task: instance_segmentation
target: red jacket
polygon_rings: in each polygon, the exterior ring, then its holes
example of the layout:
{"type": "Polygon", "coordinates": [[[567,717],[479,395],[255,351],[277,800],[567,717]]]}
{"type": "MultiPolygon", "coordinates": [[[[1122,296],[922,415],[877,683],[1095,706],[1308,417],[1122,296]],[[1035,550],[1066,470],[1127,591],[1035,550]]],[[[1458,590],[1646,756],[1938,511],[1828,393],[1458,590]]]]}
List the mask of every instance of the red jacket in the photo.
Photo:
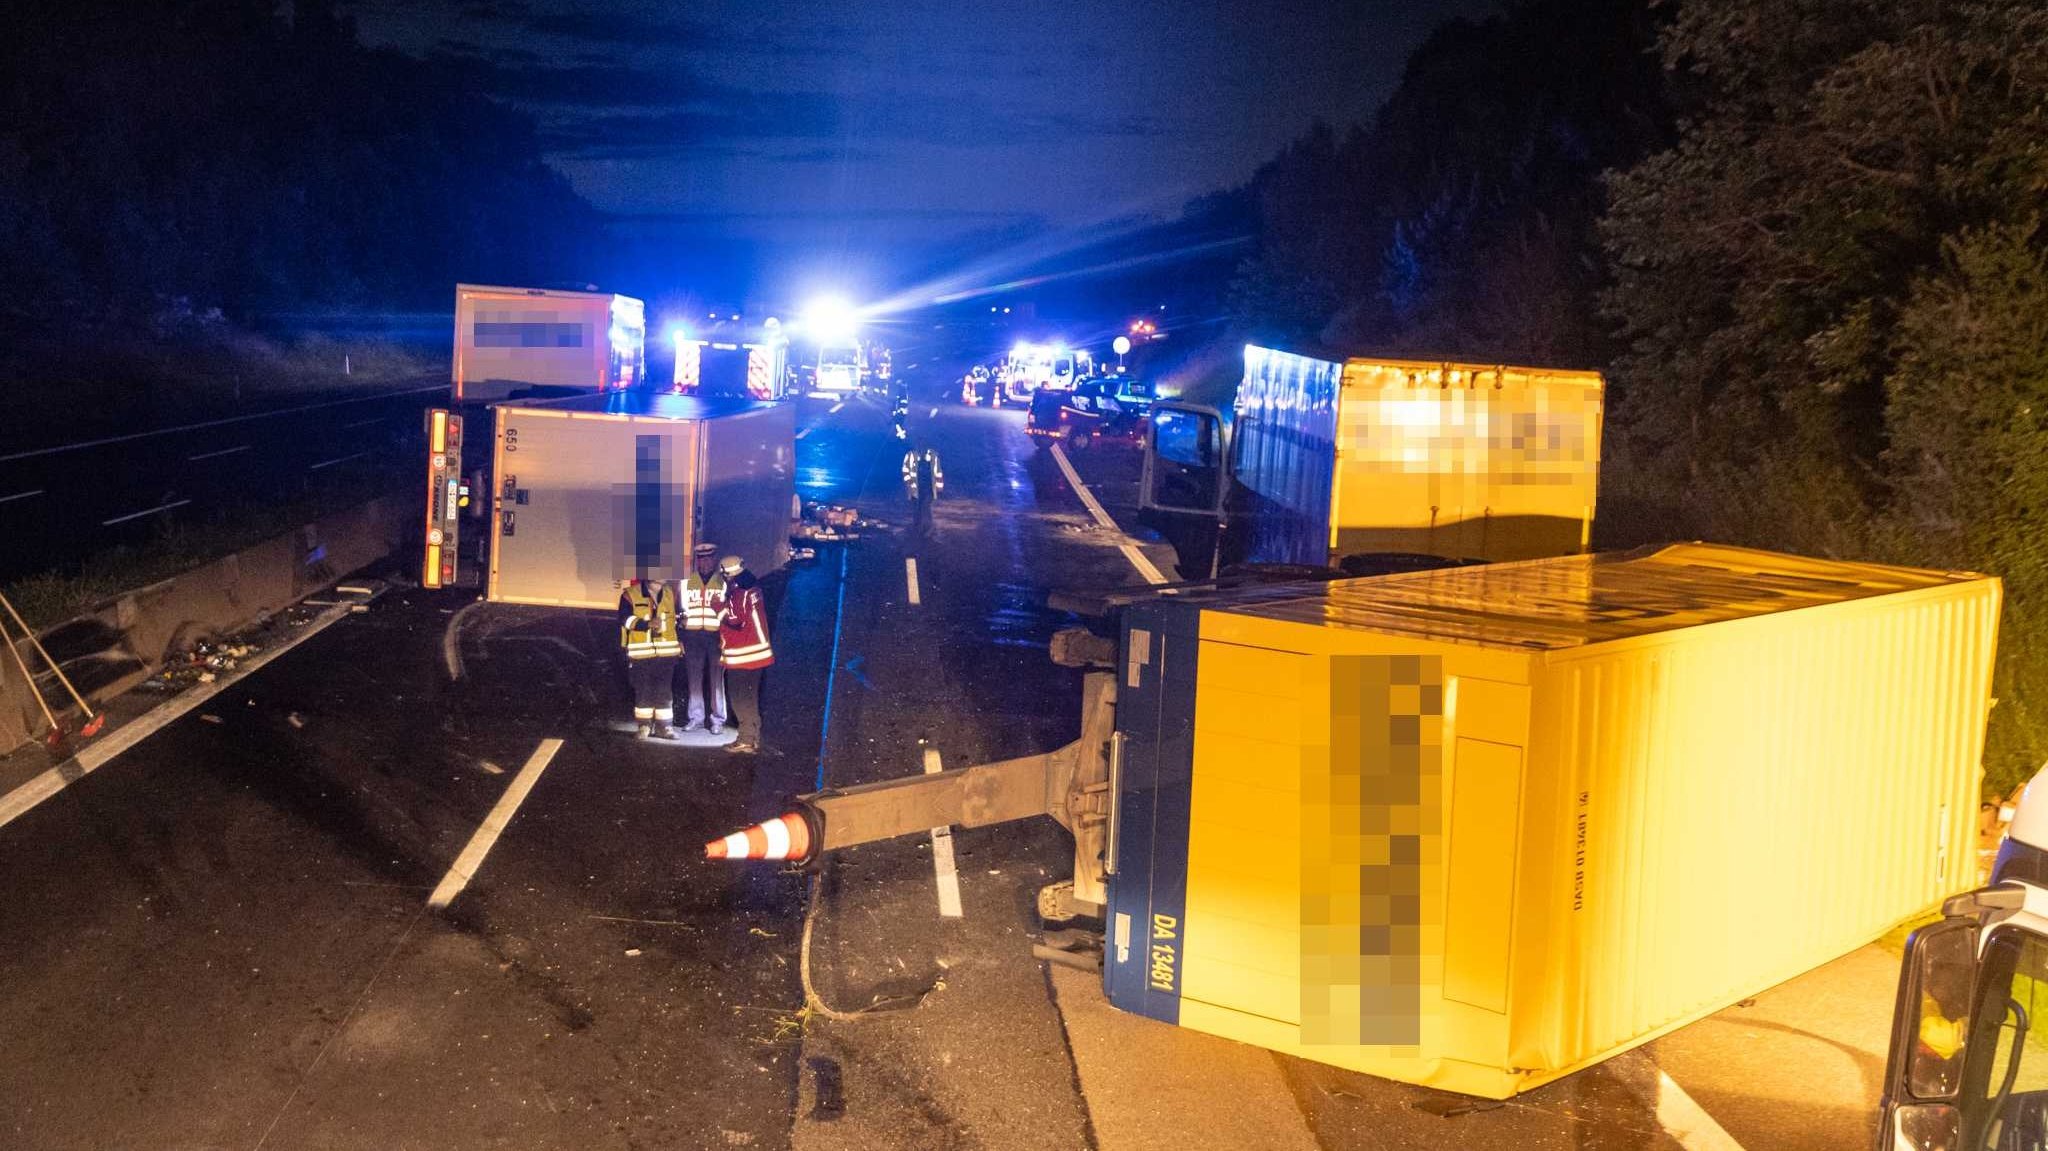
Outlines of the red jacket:
{"type": "Polygon", "coordinates": [[[765,613],[765,604],[759,581],[749,571],[744,571],[729,581],[724,612],[720,621],[721,663],[731,668],[762,668],[772,665],[774,660],[765,613]]]}

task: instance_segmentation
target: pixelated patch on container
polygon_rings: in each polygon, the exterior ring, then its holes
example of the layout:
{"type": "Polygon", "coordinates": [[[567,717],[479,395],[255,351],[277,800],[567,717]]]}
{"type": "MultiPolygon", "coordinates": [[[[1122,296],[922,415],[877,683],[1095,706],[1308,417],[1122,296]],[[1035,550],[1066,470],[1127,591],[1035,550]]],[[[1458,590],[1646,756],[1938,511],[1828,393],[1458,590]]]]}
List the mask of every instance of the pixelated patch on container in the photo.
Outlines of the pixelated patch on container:
{"type": "Polygon", "coordinates": [[[673,481],[669,439],[659,435],[636,435],[633,483],[614,485],[611,493],[612,579],[673,580],[683,578],[685,565],[680,554],[682,519],[690,505],[685,487],[673,481]]]}
{"type": "Polygon", "coordinates": [[[1425,975],[1440,970],[1440,931],[1442,726],[1445,690],[1440,656],[1339,656],[1331,661],[1331,729],[1328,761],[1305,757],[1302,784],[1302,871],[1301,1038],[1304,1044],[1416,1046],[1421,1042],[1425,975]]]}

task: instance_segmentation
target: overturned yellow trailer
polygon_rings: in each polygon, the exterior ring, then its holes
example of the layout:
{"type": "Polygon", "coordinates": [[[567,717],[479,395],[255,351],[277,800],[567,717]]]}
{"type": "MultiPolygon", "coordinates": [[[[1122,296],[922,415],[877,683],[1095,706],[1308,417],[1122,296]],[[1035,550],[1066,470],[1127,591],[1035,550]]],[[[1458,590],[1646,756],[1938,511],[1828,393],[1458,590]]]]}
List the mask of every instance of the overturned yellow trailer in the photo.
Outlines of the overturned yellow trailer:
{"type": "MultiPolygon", "coordinates": [[[[1056,753],[804,797],[798,839],[825,850],[955,822],[971,826],[1049,812],[1076,834],[1075,901],[1102,904],[1104,987],[1118,1008],[1322,1062],[1468,1094],[1503,1099],[1596,1062],[1847,953],[1976,881],[1973,837],[2001,587],[1991,576],[1826,561],[1687,543],[1638,553],[1562,557],[1341,581],[1162,596],[1123,608],[1119,645],[1094,657],[1080,740],[1056,753]]],[[[713,855],[748,855],[744,834],[712,845],[713,855]]]]}

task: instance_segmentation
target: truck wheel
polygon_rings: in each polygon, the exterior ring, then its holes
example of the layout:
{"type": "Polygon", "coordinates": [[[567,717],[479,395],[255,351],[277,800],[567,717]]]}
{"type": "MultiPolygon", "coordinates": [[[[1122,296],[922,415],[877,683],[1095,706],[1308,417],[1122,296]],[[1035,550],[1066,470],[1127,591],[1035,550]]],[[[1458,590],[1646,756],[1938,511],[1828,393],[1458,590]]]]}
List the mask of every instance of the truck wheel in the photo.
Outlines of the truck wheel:
{"type": "Polygon", "coordinates": [[[1090,445],[1090,438],[1086,432],[1077,429],[1069,432],[1066,441],[1067,448],[1071,452],[1080,452],[1086,450],[1090,445]]]}

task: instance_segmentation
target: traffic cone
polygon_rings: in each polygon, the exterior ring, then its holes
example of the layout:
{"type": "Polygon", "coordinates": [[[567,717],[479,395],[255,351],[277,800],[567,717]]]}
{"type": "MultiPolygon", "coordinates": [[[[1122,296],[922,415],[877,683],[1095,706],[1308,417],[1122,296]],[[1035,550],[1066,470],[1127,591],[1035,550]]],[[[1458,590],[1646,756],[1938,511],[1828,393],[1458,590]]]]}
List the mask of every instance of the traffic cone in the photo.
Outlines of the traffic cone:
{"type": "Polygon", "coordinates": [[[706,843],[705,854],[706,859],[805,861],[811,853],[813,840],[810,825],[801,812],[792,812],[706,843]]]}

